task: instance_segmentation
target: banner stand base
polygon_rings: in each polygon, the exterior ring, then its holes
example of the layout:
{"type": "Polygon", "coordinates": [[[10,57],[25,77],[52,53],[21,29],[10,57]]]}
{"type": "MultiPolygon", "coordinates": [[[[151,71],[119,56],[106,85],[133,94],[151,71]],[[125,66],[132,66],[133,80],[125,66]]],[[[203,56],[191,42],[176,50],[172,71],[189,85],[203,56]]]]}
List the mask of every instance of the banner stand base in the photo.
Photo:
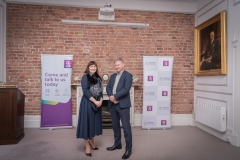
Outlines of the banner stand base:
{"type": "Polygon", "coordinates": [[[47,130],[60,129],[71,129],[75,127],[71,126],[65,126],[59,127],[61,126],[57,127],[42,127],[38,129],[43,130],[47,130]]]}
{"type": "Polygon", "coordinates": [[[142,126],[142,130],[160,130],[158,129],[163,130],[168,130],[172,129],[172,127],[168,127],[164,128],[160,127],[154,128],[143,128],[142,126]]]}

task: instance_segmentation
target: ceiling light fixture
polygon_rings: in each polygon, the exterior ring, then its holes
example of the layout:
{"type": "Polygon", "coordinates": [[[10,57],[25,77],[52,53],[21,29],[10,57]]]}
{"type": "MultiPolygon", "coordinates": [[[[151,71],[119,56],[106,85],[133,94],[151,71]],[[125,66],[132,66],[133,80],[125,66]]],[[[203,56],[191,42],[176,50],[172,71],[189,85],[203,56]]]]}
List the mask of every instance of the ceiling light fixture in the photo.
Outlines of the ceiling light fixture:
{"type": "Polygon", "coordinates": [[[125,26],[136,27],[145,28],[149,27],[149,24],[139,23],[133,23],[117,22],[109,22],[93,21],[88,21],[72,20],[62,20],[62,23],[67,24],[76,24],[91,25],[98,25],[113,26],[125,26]]]}

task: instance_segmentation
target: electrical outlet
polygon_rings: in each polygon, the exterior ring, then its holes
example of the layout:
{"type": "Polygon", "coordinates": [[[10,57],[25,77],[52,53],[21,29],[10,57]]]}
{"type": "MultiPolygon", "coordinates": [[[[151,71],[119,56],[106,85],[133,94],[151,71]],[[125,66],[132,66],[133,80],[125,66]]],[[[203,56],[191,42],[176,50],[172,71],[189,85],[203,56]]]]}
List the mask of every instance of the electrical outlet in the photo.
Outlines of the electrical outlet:
{"type": "Polygon", "coordinates": [[[226,141],[230,143],[231,141],[230,137],[228,137],[227,136],[226,141]]]}

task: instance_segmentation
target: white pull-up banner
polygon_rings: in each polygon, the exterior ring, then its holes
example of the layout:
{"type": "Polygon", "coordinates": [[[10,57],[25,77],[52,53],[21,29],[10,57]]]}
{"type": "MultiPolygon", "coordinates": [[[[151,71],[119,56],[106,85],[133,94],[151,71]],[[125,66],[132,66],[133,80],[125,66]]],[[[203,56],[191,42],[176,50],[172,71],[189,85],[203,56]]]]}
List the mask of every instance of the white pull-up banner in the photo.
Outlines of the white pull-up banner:
{"type": "Polygon", "coordinates": [[[171,92],[172,76],[173,60],[172,56],[168,57],[154,56],[144,56],[143,59],[143,96],[143,106],[142,129],[150,129],[171,128],[171,92]]]}
{"type": "Polygon", "coordinates": [[[72,67],[73,55],[41,55],[42,79],[42,98],[41,103],[42,101],[41,108],[41,129],[48,128],[72,128],[72,110],[71,87],[71,83],[72,67]]]}

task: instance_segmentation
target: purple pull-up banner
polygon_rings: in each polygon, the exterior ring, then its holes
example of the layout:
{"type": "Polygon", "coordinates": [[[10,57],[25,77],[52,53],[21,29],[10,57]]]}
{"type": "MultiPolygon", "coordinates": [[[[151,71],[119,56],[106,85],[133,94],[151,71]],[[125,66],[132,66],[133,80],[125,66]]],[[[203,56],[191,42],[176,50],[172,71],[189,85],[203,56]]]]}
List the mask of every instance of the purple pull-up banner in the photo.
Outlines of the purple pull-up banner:
{"type": "Polygon", "coordinates": [[[71,87],[71,83],[72,67],[73,55],[41,55],[42,79],[42,84],[41,117],[41,124],[40,129],[63,128],[72,128],[72,110],[71,87]]]}

